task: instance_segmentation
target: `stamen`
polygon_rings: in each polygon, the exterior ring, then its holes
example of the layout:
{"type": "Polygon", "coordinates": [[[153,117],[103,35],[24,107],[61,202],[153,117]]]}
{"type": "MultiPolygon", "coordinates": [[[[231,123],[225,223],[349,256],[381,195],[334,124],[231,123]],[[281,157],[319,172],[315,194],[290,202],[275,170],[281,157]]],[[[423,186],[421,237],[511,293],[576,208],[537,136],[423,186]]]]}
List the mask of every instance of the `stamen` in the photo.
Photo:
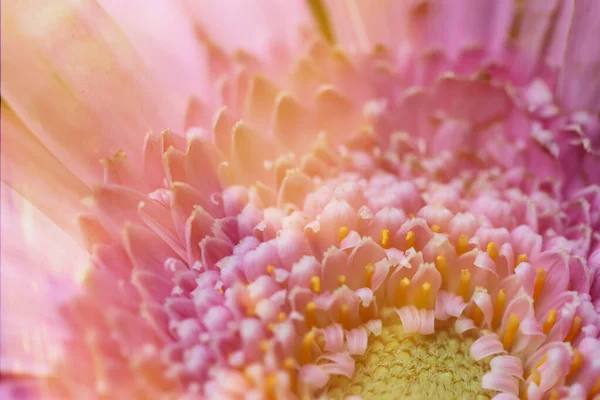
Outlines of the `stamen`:
{"type": "Polygon", "coordinates": [[[558,389],[554,388],[550,391],[549,395],[548,400],[559,400],[560,398],[559,392],[558,389]]]}
{"type": "Polygon", "coordinates": [[[265,340],[261,340],[259,345],[261,352],[265,353],[267,352],[269,348],[270,342],[268,339],[263,339],[265,340]]]}
{"type": "Polygon", "coordinates": [[[342,286],[346,285],[347,279],[345,275],[339,275],[337,279],[338,287],[342,287],[342,286]]]}
{"type": "Polygon", "coordinates": [[[321,33],[327,41],[331,44],[335,42],[334,34],[329,17],[327,8],[326,8],[322,0],[307,0],[311,13],[321,33]]]}
{"type": "Polygon", "coordinates": [[[469,270],[464,268],[461,272],[461,273],[458,291],[457,294],[463,298],[466,302],[468,300],[469,288],[471,276],[469,270]]]}
{"type": "Polygon", "coordinates": [[[460,255],[467,252],[468,248],[468,240],[469,240],[468,236],[463,234],[462,236],[461,234],[458,240],[457,250],[457,254],[460,255]]]}
{"type": "Polygon", "coordinates": [[[496,242],[491,241],[493,242],[488,243],[487,248],[487,252],[490,257],[493,261],[496,261],[499,253],[498,249],[495,243],[496,242]]]}
{"type": "Polygon", "coordinates": [[[478,326],[480,325],[483,320],[483,318],[484,316],[482,311],[479,306],[476,305],[478,304],[474,304],[473,312],[472,315],[472,319],[475,325],[478,326]]]}
{"type": "Polygon", "coordinates": [[[548,314],[546,319],[543,325],[543,333],[547,335],[556,323],[558,313],[555,309],[551,309],[548,314]]]}
{"type": "Polygon", "coordinates": [[[436,258],[436,268],[440,275],[442,280],[442,285],[443,287],[446,277],[446,272],[447,266],[445,257],[442,255],[438,255],[436,258]]]}
{"type": "Polygon", "coordinates": [[[520,263],[527,262],[528,258],[529,257],[525,254],[519,254],[517,258],[515,263],[515,267],[519,265],[520,263]]]}
{"type": "Polygon", "coordinates": [[[277,376],[274,374],[269,374],[267,377],[265,384],[266,399],[269,400],[276,400],[277,398],[276,388],[277,382],[277,376]]]}
{"type": "Polygon", "coordinates": [[[284,312],[280,312],[278,315],[278,320],[281,322],[285,321],[287,317],[287,314],[284,312]]]}
{"type": "Polygon", "coordinates": [[[316,294],[320,294],[321,288],[321,281],[319,277],[317,276],[313,276],[310,281],[310,287],[312,292],[316,294]]]}
{"type": "Polygon", "coordinates": [[[572,360],[570,368],[568,373],[565,378],[567,379],[571,378],[574,374],[578,372],[581,367],[583,363],[583,356],[581,352],[579,350],[575,349],[574,351],[572,360]]]}
{"type": "Polygon", "coordinates": [[[413,231],[409,231],[406,235],[406,249],[413,248],[415,247],[416,240],[416,236],[414,232],[413,231]]]}
{"type": "Polygon", "coordinates": [[[246,314],[248,317],[252,317],[256,315],[255,306],[254,304],[248,304],[246,308],[246,314]]]}
{"type": "Polygon", "coordinates": [[[396,303],[397,307],[399,307],[403,306],[406,302],[406,298],[407,292],[411,282],[409,278],[405,277],[400,282],[400,283],[397,294],[396,295],[396,303]]]}
{"type": "Polygon", "coordinates": [[[590,391],[588,395],[588,399],[594,399],[596,395],[600,394],[600,377],[598,377],[595,382],[590,391]]]}
{"type": "Polygon", "coordinates": [[[301,346],[300,355],[300,359],[303,364],[309,364],[312,360],[312,346],[314,342],[316,335],[314,331],[310,331],[304,335],[301,346]]]}
{"type": "Polygon", "coordinates": [[[430,302],[429,300],[432,286],[429,282],[426,282],[421,285],[421,289],[419,294],[417,300],[416,304],[418,308],[428,309],[431,307],[430,302]]]}
{"type": "Polygon", "coordinates": [[[350,329],[350,323],[349,306],[346,304],[342,304],[339,310],[339,320],[343,327],[348,330],[350,329]]]}
{"type": "Polygon", "coordinates": [[[493,328],[497,328],[501,320],[505,305],[506,299],[506,292],[502,288],[498,293],[496,300],[494,304],[494,311],[492,325],[493,328]]]}
{"type": "Polygon", "coordinates": [[[365,306],[361,304],[359,307],[359,313],[360,319],[364,322],[370,321],[373,317],[372,308],[369,306],[365,306]]]}
{"type": "Polygon", "coordinates": [[[365,272],[366,284],[365,284],[367,288],[371,288],[372,280],[375,270],[375,266],[372,264],[368,264],[365,268],[365,272]]]}
{"type": "Polygon", "coordinates": [[[534,285],[533,298],[535,300],[539,297],[544,287],[546,278],[546,271],[542,268],[538,268],[536,272],[536,277],[534,285]]]}
{"type": "Polygon", "coordinates": [[[537,368],[532,371],[532,372],[531,376],[532,382],[536,384],[539,388],[541,381],[541,375],[537,368]]]}
{"type": "Polygon", "coordinates": [[[273,275],[275,271],[275,266],[271,265],[269,265],[266,267],[266,271],[268,275],[273,275]]]}
{"type": "Polygon", "coordinates": [[[567,336],[564,340],[566,342],[572,342],[576,337],[579,333],[581,326],[582,321],[581,317],[577,316],[573,318],[573,322],[572,323],[571,328],[567,336]]]}
{"type": "Polygon", "coordinates": [[[295,368],[296,366],[296,362],[293,357],[287,357],[284,361],[283,366],[286,371],[287,371],[290,381],[289,386],[291,391],[294,392],[296,391],[297,381],[297,376],[295,368]]]}
{"type": "Polygon", "coordinates": [[[305,317],[307,325],[309,329],[317,325],[316,312],[316,303],[311,301],[311,302],[307,303],[305,311],[305,317]]]}
{"type": "Polygon", "coordinates": [[[217,290],[220,295],[223,295],[224,294],[224,290],[221,288],[220,288],[217,290]]]}
{"type": "Polygon", "coordinates": [[[339,228],[338,233],[338,237],[340,242],[341,242],[348,236],[349,232],[348,228],[345,226],[343,226],[339,228]]]}
{"type": "Polygon", "coordinates": [[[441,230],[440,226],[436,224],[432,226],[431,225],[431,230],[436,233],[439,233],[441,230]]]}
{"type": "Polygon", "coordinates": [[[511,314],[509,317],[508,327],[506,332],[504,335],[502,342],[505,350],[510,351],[516,337],[519,328],[520,322],[518,316],[515,314],[511,314]]]}
{"type": "Polygon", "coordinates": [[[409,219],[414,219],[416,217],[414,213],[409,213],[408,216],[409,219]]]}
{"type": "Polygon", "coordinates": [[[547,352],[538,363],[536,366],[534,366],[532,370],[527,374],[526,373],[525,379],[527,379],[532,375],[533,371],[537,370],[546,362],[548,355],[547,357],[547,352]]]}
{"type": "Polygon", "coordinates": [[[387,229],[383,229],[381,232],[381,240],[380,238],[381,247],[385,249],[389,249],[390,247],[390,231],[387,229]]]}

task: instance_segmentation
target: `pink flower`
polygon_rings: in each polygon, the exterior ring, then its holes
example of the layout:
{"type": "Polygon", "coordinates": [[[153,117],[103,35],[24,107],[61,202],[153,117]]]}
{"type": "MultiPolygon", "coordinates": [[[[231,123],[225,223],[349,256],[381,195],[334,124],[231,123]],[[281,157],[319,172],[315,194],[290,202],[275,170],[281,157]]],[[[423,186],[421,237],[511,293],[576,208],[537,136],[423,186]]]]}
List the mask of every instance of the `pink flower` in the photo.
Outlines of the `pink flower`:
{"type": "Polygon", "coordinates": [[[406,337],[436,335],[444,330],[462,340],[473,339],[467,359],[487,368],[475,385],[500,399],[593,398],[600,393],[600,119],[600,81],[596,76],[600,54],[595,45],[600,7],[594,0],[509,2],[431,1],[382,2],[376,6],[367,1],[251,2],[157,2],[67,1],[59,5],[16,0],[5,3],[2,22],[2,395],[7,397],[88,398],[224,398],[287,399],[332,395],[339,375],[355,381],[342,395],[360,395],[357,388],[373,387],[360,377],[379,336],[387,340],[389,326],[400,325],[406,337]]]}

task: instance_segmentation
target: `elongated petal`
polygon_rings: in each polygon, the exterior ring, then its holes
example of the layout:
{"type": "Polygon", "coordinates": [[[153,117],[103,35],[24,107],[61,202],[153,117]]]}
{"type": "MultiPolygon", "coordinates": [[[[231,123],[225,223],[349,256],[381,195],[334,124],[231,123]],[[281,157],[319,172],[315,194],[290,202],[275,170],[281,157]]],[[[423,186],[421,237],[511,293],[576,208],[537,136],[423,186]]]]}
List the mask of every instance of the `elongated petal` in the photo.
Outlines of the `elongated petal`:
{"type": "Polygon", "coordinates": [[[52,358],[60,355],[62,340],[68,335],[57,313],[57,306],[75,293],[74,282],[81,274],[87,255],[84,249],[80,246],[47,217],[7,185],[1,184],[1,265],[1,345],[0,366],[2,373],[25,374],[46,374],[50,372],[50,364],[52,358]]]}
{"type": "Polygon", "coordinates": [[[169,92],[161,91],[132,45],[105,11],[94,0],[68,1],[58,4],[32,0],[3,2],[2,18],[2,98],[27,127],[68,169],[85,182],[91,182],[100,177],[101,167],[98,161],[122,148],[135,165],[141,165],[141,148],[144,133],[149,130],[162,130],[168,127],[178,130],[183,122],[176,110],[184,105],[174,97],[164,101],[169,92]]]}

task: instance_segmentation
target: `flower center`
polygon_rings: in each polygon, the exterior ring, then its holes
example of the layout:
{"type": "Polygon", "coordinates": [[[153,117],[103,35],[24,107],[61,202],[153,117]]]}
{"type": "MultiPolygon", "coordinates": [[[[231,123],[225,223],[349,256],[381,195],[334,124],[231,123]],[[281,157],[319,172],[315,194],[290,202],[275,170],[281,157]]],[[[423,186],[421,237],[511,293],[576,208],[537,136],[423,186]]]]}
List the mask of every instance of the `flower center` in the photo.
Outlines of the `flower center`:
{"type": "Polygon", "coordinates": [[[399,320],[389,317],[385,323],[380,336],[371,338],[365,354],[356,359],[356,371],[351,379],[341,376],[337,376],[331,379],[327,393],[330,398],[341,399],[347,396],[360,396],[364,399],[423,399],[428,398],[451,399],[457,398],[484,399],[493,397],[493,391],[481,389],[482,376],[489,371],[489,358],[475,361],[468,351],[476,337],[457,334],[452,327],[437,329],[434,335],[424,335],[417,333],[405,333],[399,320]]]}

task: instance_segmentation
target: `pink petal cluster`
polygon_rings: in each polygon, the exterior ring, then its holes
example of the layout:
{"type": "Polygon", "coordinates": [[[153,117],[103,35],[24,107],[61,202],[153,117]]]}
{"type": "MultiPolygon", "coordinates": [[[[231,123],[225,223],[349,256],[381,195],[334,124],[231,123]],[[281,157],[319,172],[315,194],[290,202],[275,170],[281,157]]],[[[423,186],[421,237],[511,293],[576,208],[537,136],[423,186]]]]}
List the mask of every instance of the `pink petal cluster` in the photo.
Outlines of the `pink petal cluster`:
{"type": "Polygon", "coordinates": [[[95,187],[78,220],[90,258],[83,289],[62,311],[71,331],[63,356],[41,393],[64,398],[292,399],[323,395],[331,375],[354,375],[354,357],[365,353],[371,336],[381,334],[383,312],[393,310],[407,333],[432,334],[440,326],[479,336],[470,349],[475,361],[490,357],[490,372],[483,377],[481,387],[499,392],[495,399],[590,399],[600,394],[600,125],[597,96],[582,86],[569,67],[559,70],[561,57],[581,58],[581,49],[571,44],[588,28],[572,25],[572,21],[586,22],[585,9],[574,8],[572,2],[521,9],[499,3],[467,11],[467,2],[405,2],[388,16],[360,1],[353,6],[330,1],[331,18],[316,19],[334,24],[340,47],[332,45],[310,29],[304,30],[295,54],[273,45],[269,57],[221,48],[206,30],[197,28],[214,84],[203,99],[193,97],[188,104],[183,135],[168,131],[146,134],[142,154],[121,151],[103,160],[104,182],[95,187]],[[554,28],[519,34],[519,29],[537,26],[531,18],[552,10],[554,28]],[[487,13],[495,16],[490,29],[481,26],[487,13]],[[379,28],[391,16],[395,29],[379,28]]]}

